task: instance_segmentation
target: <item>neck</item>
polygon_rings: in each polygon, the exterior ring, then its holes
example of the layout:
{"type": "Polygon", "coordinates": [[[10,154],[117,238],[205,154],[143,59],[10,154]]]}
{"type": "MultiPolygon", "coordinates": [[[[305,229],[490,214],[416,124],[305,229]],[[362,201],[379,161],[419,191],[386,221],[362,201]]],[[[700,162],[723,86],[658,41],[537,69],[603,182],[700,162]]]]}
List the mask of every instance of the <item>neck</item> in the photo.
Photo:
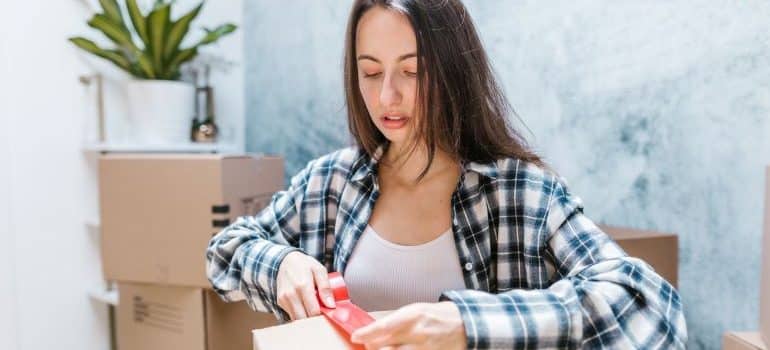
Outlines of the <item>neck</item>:
{"type": "MultiPolygon", "coordinates": [[[[391,144],[382,158],[380,169],[380,174],[392,178],[392,179],[405,184],[413,184],[424,170],[428,163],[428,153],[427,146],[423,144],[418,145],[409,155],[410,148],[406,146],[395,144],[391,144]]],[[[428,180],[437,174],[440,174],[448,170],[455,171],[460,171],[457,167],[459,163],[449,154],[437,148],[433,160],[430,167],[424,175],[423,180],[428,180]]]]}

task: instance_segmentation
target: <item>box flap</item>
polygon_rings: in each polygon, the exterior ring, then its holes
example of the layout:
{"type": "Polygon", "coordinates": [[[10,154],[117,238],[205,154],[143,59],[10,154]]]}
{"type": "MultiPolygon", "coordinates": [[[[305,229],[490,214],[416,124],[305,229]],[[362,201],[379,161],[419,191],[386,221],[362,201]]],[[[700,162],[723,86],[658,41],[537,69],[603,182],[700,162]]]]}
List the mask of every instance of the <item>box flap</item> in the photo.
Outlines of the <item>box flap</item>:
{"type": "Polygon", "coordinates": [[[723,339],[722,350],[768,350],[767,347],[762,340],[759,333],[755,332],[728,332],[723,335],[723,339]]]}
{"type": "Polygon", "coordinates": [[[672,233],[659,232],[647,230],[642,230],[630,228],[601,225],[600,226],[605,232],[610,231],[612,232],[611,236],[616,240],[644,239],[652,238],[657,237],[664,237],[677,236],[672,233]]]}
{"type": "Polygon", "coordinates": [[[136,160],[149,159],[185,160],[204,160],[219,159],[242,158],[259,158],[263,155],[255,154],[237,154],[215,153],[111,153],[100,156],[104,159],[132,159],[136,160]]]}
{"type": "MultiPolygon", "coordinates": [[[[254,330],[253,335],[254,350],[301,350],[312,349],[316,350],[347,349],[363,349],[349,342],[346,334],[341,329],[337,328],[323,316],[318,316],[311,318],[300,320],[269,328],[254,330]]],[[[393,311],[380,311],[371,313],[374,318],[380,318],[393,311]]]]}

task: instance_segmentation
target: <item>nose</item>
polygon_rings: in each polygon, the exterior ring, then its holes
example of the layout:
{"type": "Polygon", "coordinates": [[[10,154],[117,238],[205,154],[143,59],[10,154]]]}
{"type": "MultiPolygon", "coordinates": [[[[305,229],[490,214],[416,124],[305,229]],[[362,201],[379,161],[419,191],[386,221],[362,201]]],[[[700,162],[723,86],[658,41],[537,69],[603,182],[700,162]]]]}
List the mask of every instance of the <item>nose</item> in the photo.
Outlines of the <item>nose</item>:
{"type": "Polygon", "coordinates": [[[397,77],[394,77],[394,74],[387,74],[384,78],[383,83],[380,94],[380,102],[382,106],[388,107],[400,104],[402,97],[398,84],[397,77]]]}

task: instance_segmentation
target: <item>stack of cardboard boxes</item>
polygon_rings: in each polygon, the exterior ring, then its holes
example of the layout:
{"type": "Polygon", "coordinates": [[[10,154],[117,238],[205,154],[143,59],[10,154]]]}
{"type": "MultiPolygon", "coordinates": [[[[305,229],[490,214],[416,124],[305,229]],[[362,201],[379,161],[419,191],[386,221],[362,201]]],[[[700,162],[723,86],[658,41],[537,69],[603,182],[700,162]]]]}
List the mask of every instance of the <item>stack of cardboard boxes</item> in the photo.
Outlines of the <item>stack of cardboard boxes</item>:
{"type": "Polygon", "coordinates": [[[766,170],[764,217],[764,225],[762,241],[762,255],[760,273],[760,285],[759,332],[728,332],[723,335],[723,350],[770,350],[770,166],[766,170]]]}
{"type": "Polygon", "coordinates": [[[106,279],[117,282],[119,301],[116,311],[116,334],[118,350],[184,349],[189,350],[224,350],[249,348],[251,344],[250,330],[277,324],[274,315],[254,312],[244,302],[225,303],[212,291],[205,272],[205,251],[211,237],[239,216],[254,214],[268,204],[272,195],[284,185],[283,160],[275,157],[231,156],[207,154],[117,154],[103,156],[99,163],[103,269],[106,279]]]}

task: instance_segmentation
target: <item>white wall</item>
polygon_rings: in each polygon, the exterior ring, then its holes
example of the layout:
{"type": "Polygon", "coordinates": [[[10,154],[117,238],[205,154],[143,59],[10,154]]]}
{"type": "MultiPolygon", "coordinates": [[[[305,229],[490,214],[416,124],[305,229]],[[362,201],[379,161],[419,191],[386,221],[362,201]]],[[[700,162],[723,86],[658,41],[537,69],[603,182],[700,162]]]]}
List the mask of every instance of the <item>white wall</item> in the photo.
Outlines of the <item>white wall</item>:
{"type": "MultiPolygon", "coordinates": [[[[15,309],[14,272],[14,245],[11,233],[10,176],[11,164],[9,135],[11,131],[9,127],[0,127],[0,240],[2,244],[0,252],[0,288],[0,316],[0,349],[16,349],[15,309]]],[[[9,49],[5,39],[10,28],[7,11],[0,11],[0,77],[8,76],[10,69],[10,62],[9,49]]],[[[0,125],[10,125],[9,120],[8,100],[5,95],[4,87],[0,92],[0,125]]]]}
{"type": "MultiPolygon", "coordinates": [[[[106,306],[89,298],[88,293],[106,286],[101,274],[98,237],[88,234],[84,222],[96,220],[98,212],[95,158],[82,153],[81,144],[94,135],[92,92],[78,82],[78,77],[102,66],[93,66],[66,40],[67,36],[82,34],[93,38],[98,34],[84,24],[90,14],[84,2],[69,0],[45,1],[10,1],[10,11],[0,11],[0,282],[0,350],[65,349],[104,350],[109,348],[109,323],[106,306]]],[[[238,66],[225,77],[214,77],[218,109],[238,144],[242,144],[243,106],[242,68],[238,66]]],[[[207,25],[217,24],[224,19],[240,23],[241,0],[209,1],[200,22],[207,25]]],[[[119,119],[125,116],[120,81],[110,80],[107,84],[107,118],[119,119]]],[[[241,34],[237,32],[214,49],[241,65],[241,34]]]]}
{"type": "Polygon", "coordinates": [[[106,349],[108,345],[108,320],[106,306],[90,301],[86,292],[102,285],[97,246],[85,232],[83,223],[89,203],[97,196],[80,148],[83,132],[81,125],[86,104],[77,77],[88,70],[75,56],[64,35],[79,31],[86,14],[83,7],[75,1],[13,1],[13,8],[4,20],[8,28],[2,31],[8,70],[3,74],[2,93],[7,99],[4,115],[9,127],[4,136],[4,184],[8,185],[6,200],[8,216],[5,221],[10,233],[10,243],[4,250],[9,251],[10,269],[2,270],[4,282],[10,280],[9,300],[13,300],[10,324],[9,349],[106,349]]]}

